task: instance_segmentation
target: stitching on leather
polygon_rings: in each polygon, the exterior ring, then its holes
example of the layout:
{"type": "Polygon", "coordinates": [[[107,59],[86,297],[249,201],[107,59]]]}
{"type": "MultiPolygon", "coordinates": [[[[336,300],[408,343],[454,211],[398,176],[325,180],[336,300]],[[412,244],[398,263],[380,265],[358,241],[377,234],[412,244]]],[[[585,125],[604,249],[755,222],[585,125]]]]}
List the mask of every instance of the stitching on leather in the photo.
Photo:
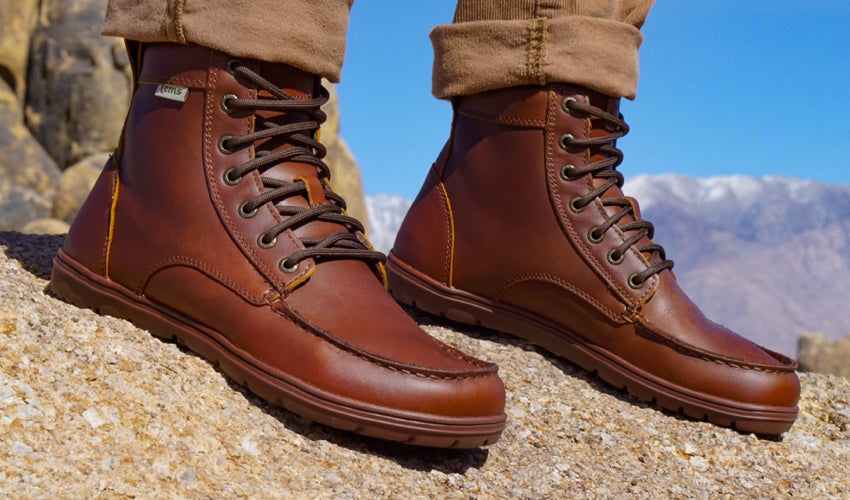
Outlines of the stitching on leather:
{"type": "MultiPolygon", "coordinates": [[[[276,308],[270,307],[274,312],[288,320],[293,321],[305,331],[317,337],[330,343],[340,349],[350,353],[368,362],[390,370],[421,378],[440,380],[460,380],[489,377],[496,373],[491,369],[484,372],[453,375],[449,374],[425,373],[408,368],[403,368],[369,353],[365,352],[346,342],[339,339],[315,325],[304,317],[287,306],[286,309],[290,316],[276,308]]],[[[493,365],[487,364],[476,368],[486,368],[493,365]]]]}
{"type": "MultiPolygon", "coordinates": [[[[555,134],[553,128],[547,120],[546,130],[545,133],[547,138],[546,143],[545,161],[546,175],[550,188],[550,197],[555,206],[561,226],[567,232],[570,239],[573,243],[582,247],[586,252],[590,250],[582,243],[582,239],[575,230],[566,211],[561,195],[557,187],[557,180],[553,162],[553,147],[555,134]]],[[[553,99],[555,94],[551,89],[549,92],[549,102],[548,115],[553,122],[554,120],[553,116],[556,111],[555,99],[553,99]]],[[[598,273],[610,277],[602,268],[595,258],[586,259],[590,266],[598,273]]]]}
{"type": "Polygon", "coordinates": [[[442,342],[435,338],[428,336],[442,349],[456,358],[474,365],[481,368],[491,367],[493,364],[478,359],[442,342]]]}
{"type": "Polygon", "coordinates": [[[443,270],[443,281],[450,286],[452,285],[453,274],[452,263],[454,248],[454,228],[451,207],[446,189],[441,180],[437,180],[436,185],[438,192],[443,204],[444,213],[448,231],[447,232],[448,241],[445,248],[443,270]]]}
{"type": "Polygon", "coordinates": [[[556,276],[544,273],[524,273],[513,277],[509,280],[499,289],[494,298],[498,301],[512,287],[522,282],[532,280],[538,280],[553,284],[562,287],[572,294],[577,296],[594,306],[608,318],[618,322],[622,322],[621,317],[622,315],[612,310],[590,295],[583,290],[568,282],[556,276]]]}
{"type": "Polygon", "coordinates": [[[114,224],[117,201],[117,191],[119,179],[118,174],[118,169],[114,162],[114,159],[110,159],[112,166],[113,173],[112,188],[110,194],[110,205],[109,218],[107,226],[107,233],[102,252],[101,264],[102,268],[100,274],[108,278],[109,276],[109,251],[111,247],[112,238],[114,233],[114,224]]]}
{"type": "Polygon", "coordinates": [[[197,259],[186,256],[173,256],[157,262],[150,266],[138,283],[136,290],[137,294],[143,294],[145,288],[152,277],[158,272],[166,268],[181,265],[185,265],[203,272],[204,274],[229,288],[247,301],[256,305],[260,305],[264,303],[261,297],[255,296],[234,281],[227,277],[215,268],[197,259]]]}
{"type": "MultiPolygon", "coordinates": [[[[631,306],[635,305],[628,302],[635,302],[631,294],[621,286],[618,280],[607,271],[609,270],[592,256],[586,260],[596,272],[604,276],[607,284],[617,292],[619,299],[631,306]]],[[[583,238],[576,232],[564,207],[560,194],[556,192],[553,197],[556,202],[558,214],[567,223],[563,224],[569,233],[573,242],[580,247],[585,255],[593,253],[583,238]]],[[[552,135],[547,142],[547,176],[553,184],[553,186],[557,186],[552,160],[552,146],[555,134],[547,131],[547,136],[552,135]]],[[[550,90],[549,107],[549,116],[554,117],[558,110],[557,99],[553,99],[555,92],[550,90]]],[[[582,139],[588,138],[592,129],[591,122],[589,118],[584,121],[585,127],[585,134],[582,139]]],[[[585,181],[589,191],[595,188],[589,178],[585,181]]],[[[589,162],[591,157],[589,149],[584,153],[585,161],[589,162]]],[[[586,100],[586,96],[581,97],[586,100]]]]}
{"type": "Polygon", "coordinates": [[[675,349],[703,360],[737,368],[770,373],[784,373],[793,372],[796,367],[796,363],[788,363],[789,358],[781,359],[776,360],[784,364],[780,366],[772,366],[731,358],[710,352],[698,347],[682,341],[657,327],[647,318],[642,317],[638,319],[646,328],[647,333],[675,349]]]}
{"type": "Polygon", "coordinates": [[[174,76],[156,74],[147,72],[141,76],[138,83],[140,85],[169,84],[180,85],[204,90],[206,82],[200,79],[196,79],[174,76]]]}
{"type": "Polygon", "coordinates": [[[545,127],[546,123],[546,119],[538,119],[500,114],[491,114],[475,111],[459,110],[458,113],[466,117],[475,119],[484,120],[496,123],[500,123],[512,125],[516,125],[540,128],[545,127]]]}
{"type": "MultiPolygon", "coordinates": [[[[267,267],[262,259],[255,253],[236,226],[228,211],[224,207],[224,203],[218,190],[211,180],[214,176],[213,162],[208,153],[204,153],[204,164],[207,175],[207,184],[216,205],[219,216],[223,218],[237,240],[240,244],[240,249],[248,253],[254,265],[262,269],[265,276],[275,276],[274,272],[267,267]]],[[[217,70],[213,69],[208,73],[209,82],[204,109],[204,152],[212,150],[211,125],[213,110],[213,100],[209,97],[215,94],[218,79],[217,70]]],[[[211,50],[208,68],[215,68],[215,63],[218,56],[217,52],[211,50]]],[[[282,287],[283,283],[272,278],[276,286],[282,287]]],[[[292,278],[294,279],[301,277],[302,272],[292,278]]]]}
{"type": "Polygon", "coordinates": [[[110,215],[108,230],[106,252],[104,262],[104,276],[109,278],[111,252],[117,216],[117,206],[120,188],[119,172],[116,168],[115,175],[115,179],[113,185],[113,191],[111,194],[110,215]]]}

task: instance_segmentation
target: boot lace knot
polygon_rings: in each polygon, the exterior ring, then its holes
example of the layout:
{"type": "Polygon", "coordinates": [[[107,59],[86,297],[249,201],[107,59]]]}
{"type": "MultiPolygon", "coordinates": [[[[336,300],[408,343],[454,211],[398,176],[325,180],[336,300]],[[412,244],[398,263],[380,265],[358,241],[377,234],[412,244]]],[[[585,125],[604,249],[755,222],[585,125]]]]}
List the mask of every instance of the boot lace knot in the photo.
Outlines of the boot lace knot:
{"type": "Polygon", "coordinates": [[[644,270],[629,276],[628,283],[633,288],[640,288],[648,279],[666,269],[672,270],[674,262],[666,258],[666,253],[662,246],[652,241],[654,234],[654,227],[652,223],[640,218],[631,200],[624,196],[605,198],[604,194],[613,187],[622,188],[625,177],[616,169],[623,162],[623,152],[616,147],[616,141],[626,135],[629,129],[621,114],[616,116],[593,106],[582,103],[573,98],[567,97],[562,104],[564,111],[574,116],[579,116],[602,121],[609,133],[598,137],[577,138],[570,134],[565,134],[560,137],[559,144],[565,150],[589,150],[591,157],[601,155],[601,159],[582,165],[566,165],[561,170],[561,177],[567,181],[574,181],[588,175],[605,181],[586,194],[572,199],[569,205],[571,210],[578,213],[598,198],[605,207],[619,207],[618,211],[588,233],[588,239],[593,243],[600,243],[611,228],[616,225],[627,237],[623,243],[608,253],[608,262],[616,266],[623,261],[626,252],[632,247],[646,256],[650,265],[644,270]],[[632,221],[621,222],[627,215],[631,215],[632,221]],[[638,243],[645,237],[649,239],[649,243],[638,243]]]}
{"type": "Polygon", "coordinates": [[[223,176],[225,184],[237,185],[243,177],[258,170],[264,190],[257,196],[239,205],[239,215],[248,218],[256,214],[260,206],[272,201],[283,220],[259,235],[258,244],[265,249],[275,245],[278,235],[289,229],[293,230],[315,221],[335,223],[347,229],[319,238],[299,237],[304,248],[293,253],[280,261],[279,266],[283,272],[294,272],[302,260],[310,258],[318,260],[343,259],[357,259],[373,263],[386,261],[386,257],[380,252],[373,250],[362,235],[365,229],[361,222],[345,213],[346,205],[344,199],[329,187],[330,169],[323,160],[328,150],[317,139],[318,128],[326,119],[326,115],[320,108],[329,100],[329,92],[322,86],[318,96],[308,99],[297,99],[283,91],[253,70],[236,60],[227,63],[228,71],[270,94],[272,98],[241,99],[232,94],[225,95],[221,102],[222,109],[229,114],[239,111],[269,111],[292,115],[293,119],[281,120],[265,118],[256,113],[254,132],[238,136],[223,136],[218,143],[219,150],[226,155],[259,140],[269,139],[287,146],[272,150],[256,150],[252,159],[238,166],[227,169],[223,176]],[[279,203],[294,196],[301,196],[309,200],[309,185],[300,179],[290,182],[261,174],[269,168],[285,162],[296,162],[314,166],[325,197],[330,203],[316,204],[307,208],[279,203]]]}

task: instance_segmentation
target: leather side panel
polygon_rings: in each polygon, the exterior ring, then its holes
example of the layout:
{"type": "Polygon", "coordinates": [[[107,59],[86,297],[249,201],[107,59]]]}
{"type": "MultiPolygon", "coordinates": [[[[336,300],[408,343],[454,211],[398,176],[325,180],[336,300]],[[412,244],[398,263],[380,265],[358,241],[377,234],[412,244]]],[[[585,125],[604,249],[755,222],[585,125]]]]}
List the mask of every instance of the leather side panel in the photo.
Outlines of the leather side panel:
{"type": "Polygon", "coordinates": [[[402,224],[391,252],[407,264],[443,283],[451,285],[452,234],[453,230],[449,203],[444,189],[433,167],[429,172],[419,194],[411,206],[402,224]]]}
{"type": "Polygon", "coordinates": [[[88,197],[82,206],[70,229],[64,245],[65,252],[92,271],[105,277],[111,214],[112,200],[117,180],[117,171],[114,167],[112,157],[105,165],[100,175],[88,197]]]}

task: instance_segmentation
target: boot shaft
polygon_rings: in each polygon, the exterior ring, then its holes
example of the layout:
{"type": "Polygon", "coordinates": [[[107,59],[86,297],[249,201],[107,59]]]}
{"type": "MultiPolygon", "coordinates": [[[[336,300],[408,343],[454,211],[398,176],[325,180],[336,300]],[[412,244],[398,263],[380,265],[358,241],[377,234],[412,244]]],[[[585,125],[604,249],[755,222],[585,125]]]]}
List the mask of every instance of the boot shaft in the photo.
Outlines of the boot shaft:
{"type": "Polygon", "coordinates": [[[317,77],[286,65],[232,58],[222,53],[196,46],[152,45],[134,50],[135,44],[128,44],[134,59],[135,92],[119,147],[94,190],[93,200],[80,211],[78,228],[69,235],[69,251],[83,259],[101,254],[91,266],[124,283],[134,283],[140,294],[148,277],[145,270],[156,269],[175,254],[187,255],[224,272],[240,283],[239,275],[250,277],[243,285],[255,293],[258,281],[277,290],[291,290],[313,273],[313,259],[303,259],[296,265],[281,265],[287,257],[305,249],[302,238],[317,240],[334,234],[363,230],[353,218],[314,218],[281,230],[282,221],[297,210],[323,205],[338,213],[345,203],[329,191],[327,166],[321,161],[325,148],[315,140],[324,115],[318,107],[328,98],[317,77]],[[91,226],[99,226],[97,241],[105,250],[95,252],[90,248],[91,226]],[[295,183],[302,187],[281,195],[281,186],[295,183]],[[172,235],[176,237],[148,238],[153,234],[172,235]],[[234,243],[222,248],[222,240],[234,243]],[[277,228],[274,235],[267,234],[270,228],[277,228]]]}
{"type": "MultiPolygon", "coordinates": [[[[615,126],[600,117],[566,107],[574,102],[612,116],[619,116],[619,100],[573,86],[556,85],[548,87],[517,87],[459,98],[455,103],[455,116],[451,137],[432,168],[399,233],[393,252],[416,261],[408,263],[447,284],[493,297],[506,293],[517,283],[533,275],[567,276],[571,282],[612,290],[597,306],[599,311],[617,322],[626,321],[632,310],[644,300],[652,284],[640,290],[628,286],[629,276],[647,268],[647,257],[631,246],[612,270],[608,255],[632,235],[611,226],[603,241],[594,244],[587,241],[587,234],[621,211],[623,206],[608,206],[589,194],[597,191],[602,198],[625,199],[619,188],[623,178],[613,169],[617,155],[602,148],[616,149],[616,139],[607,138],[620,133],[615,126]],[[611,162],[602,176],[587,175],[571,176],[602,160],[611,162]],[[540,249],[540,259],[529,259],[526,252],[511,250],[517,246],[540,249]],[[601,141],[592,148],[563,143],[571,138],[581,141],[601,141]],[[426,234],[406,228],[437,227],[439,220],[440,234],[426,234]],[[509,280],[491,269],[504,268],[515,270],[509,280]],[[580,208],[575,200],[586,201],[580,208]],[[428,252],[417,251],[426,245],[428,252]]],[[[621,225],[635,222],[636,204],[616,221],[621,225]]],[[[644,235],[638,243],[651,243],[644,235]]]]}

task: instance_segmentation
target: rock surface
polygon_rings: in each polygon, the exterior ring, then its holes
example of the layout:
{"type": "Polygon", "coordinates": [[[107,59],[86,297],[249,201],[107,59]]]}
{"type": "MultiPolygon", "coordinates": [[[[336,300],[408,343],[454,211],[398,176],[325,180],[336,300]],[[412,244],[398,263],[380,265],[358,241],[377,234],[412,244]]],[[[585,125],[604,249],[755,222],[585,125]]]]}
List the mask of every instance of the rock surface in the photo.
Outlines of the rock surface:
{"type": "Polygon", "coordinates": [[[53,201],[51,214],[53,218],[58,219],[70,224],[73,220],[95,183],[111,153],[94,153],[66,169],[63,173],[57,185],[53,201]]]}
{"type": "Polygon", "coordinates": [[[586,498],[846,498],[850,464],[850,381],[836,376],[801,374],[803,392],[798,423],[779,439],[765,439],[682,418],[639,404],[580,370],[521,341],[483,330],[463,330],[430,317],[418,317],[430,333],[472,354],[498,363],[507,387],[509,422],[501,441],[484,449],[449,451],[415,448],[363,438],[315,424],[266,404],[234,385],[201,358],[155,338],[125,321],[97,315],[59,301],[46,290],[52,257],[63,238],[0,232],[0,491],[12,498],[52,497],[237,498],[586,498]]]}
{"type": "Polygon", "coordinates": [[[30,221],[48,216],[50,211],[50,198],[43,195],[35,190],[17,185],[5,178],[0,177],[0,231],[16,229],[22,227],[30,221]]]}
{"type": "Polygon", "coordinates": [[[30,39],[37,22],[38,12],[38,0],[0,0],[0,79],[4,80],[13,90],[19,99],[23,98],[26,86],[26,73],[29,57],[29,49],[30,39]]]}
{"type": "Polygon", "coordinates": [[[822,373],[829,373],[850,378],[850,335],[831,342],[825,335],[818,333],[805,333],[799,338],[798,349],[798,362],[801,370],[822,373]]]}
{"type": "Polygon", "coordinates": [[[31,134],[22,121],[23,112],[13,90],[0,78],[0,178],[8,181],[20,187],[34,190],[46,196],[52,196],[55,185],[60,176],[60,172],[55,163],[40,144],[31,134]]]}
{"type": "Polygon", "coordinates": [[[26,121],[35,136],[62,169],[94,153],[108,151],[114,148],[117,143],[130,99],[132,80],[129,62],[121,40],[102,37],[100,33],[106,0],[43,0],[40,5],[39,21],[32,38],[27,85],[26,121]]]}

